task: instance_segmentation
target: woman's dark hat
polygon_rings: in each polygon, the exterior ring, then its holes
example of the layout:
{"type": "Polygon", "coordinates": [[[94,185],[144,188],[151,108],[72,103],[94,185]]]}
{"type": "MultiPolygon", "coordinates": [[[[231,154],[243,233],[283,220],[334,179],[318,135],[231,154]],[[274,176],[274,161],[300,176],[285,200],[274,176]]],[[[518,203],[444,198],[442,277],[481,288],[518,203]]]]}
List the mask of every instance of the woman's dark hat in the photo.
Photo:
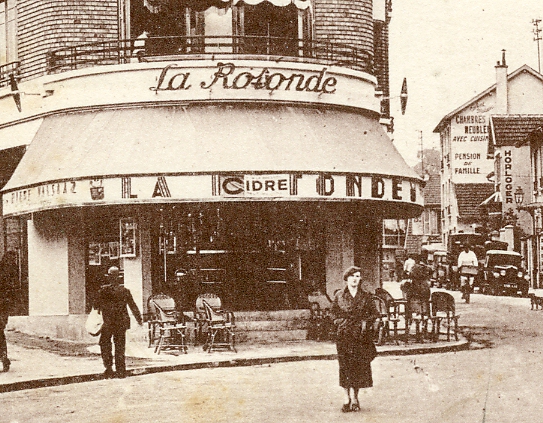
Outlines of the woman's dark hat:
{"type": "Polygon", "coordinates": [[[346,269],[343,275],[343,280],[346,281],[347,281],[348,277],[353,275],[357,272],[361,272],[361,268],[356,266],[350,266],[350,267],[346,269]]]}

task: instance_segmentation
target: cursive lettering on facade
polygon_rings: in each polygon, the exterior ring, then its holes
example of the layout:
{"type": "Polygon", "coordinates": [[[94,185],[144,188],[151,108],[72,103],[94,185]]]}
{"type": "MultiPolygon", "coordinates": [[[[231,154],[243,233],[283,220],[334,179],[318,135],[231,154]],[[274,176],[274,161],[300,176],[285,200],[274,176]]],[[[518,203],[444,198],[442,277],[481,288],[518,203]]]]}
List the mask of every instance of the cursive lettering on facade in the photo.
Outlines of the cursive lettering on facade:
{"type": "Polygon", "coordinates": [[[48,197],[57,196],[63,194],[76,194],[76,182],[74,181],[66,182],[61,182],[43,185],[37,187],[37,193],[39,197],[48,197]]]}
{"type": "Polygon", "coordinates": [[[64,181],[62,182],[52,183],[38,186],[34,188],[29,188],[12,192],[8,195],[8,201],[12,204],[28,203],[34,201],[38,201],[50,199],[61,196],[65,196],[71,194],[76,194],[76,181],[64,181]]]}
{"type": "MultiPolygon", "coordinates": [[[[201,81],[198,87],[209,90],[217,86],[227,90],[241,90],[246,89],[265,90],[271,92],[278,90],[288,91],[293,90],[301,92],[313,92],[323,94],[332,94],[336,92],[337,78],[327,75],[327,68],[322,68],[319,72],[308,75],[303,73],[292,73],[288,75],[282,72],[275,71],[265,68],[259,71],[238,71],[235,64],[218,62],[216,71],[211,76],[210,81],[201,81]]],[[[177,64],[171,64],[163,68],[158,78],[156,87],[149,87],[153,91],[168,91],[187,90],[191,88],[190,77],[190,72],[182,71],[177,64]]]]}

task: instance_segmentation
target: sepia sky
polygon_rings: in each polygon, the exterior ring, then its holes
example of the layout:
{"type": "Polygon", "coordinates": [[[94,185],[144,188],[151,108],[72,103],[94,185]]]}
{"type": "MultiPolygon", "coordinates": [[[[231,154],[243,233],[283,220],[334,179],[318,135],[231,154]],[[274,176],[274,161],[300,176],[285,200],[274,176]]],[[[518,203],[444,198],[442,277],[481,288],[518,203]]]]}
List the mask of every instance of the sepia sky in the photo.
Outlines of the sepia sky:
{"type": "MultiPolygon", "coordinates": [[[[391,98],[391,112],[395,119],[394,143],[409,164],[414,165],[417,161],[417,153],[420,149],[420,130],[422,134],[424,148],[439,147],[439,135],[432,132],[443,117],[495,83],[495,64],[501,57],[501,50],[505,48],[508,74],[525,64],[538,71],[538,57],[537,44],[534,39],[532,19],[543,19],[543,0],[393,0],[393,9],[390,27],[390,97],[399,97],[403,78],[407,77],[408,89],[408,101],[406,115],[401,115],[399,98],[391,98]]],[[[543,55],[543,40],[539,44],[543,55]]],[[[543,21],[538,27],[543,30],[543,21]]]]}

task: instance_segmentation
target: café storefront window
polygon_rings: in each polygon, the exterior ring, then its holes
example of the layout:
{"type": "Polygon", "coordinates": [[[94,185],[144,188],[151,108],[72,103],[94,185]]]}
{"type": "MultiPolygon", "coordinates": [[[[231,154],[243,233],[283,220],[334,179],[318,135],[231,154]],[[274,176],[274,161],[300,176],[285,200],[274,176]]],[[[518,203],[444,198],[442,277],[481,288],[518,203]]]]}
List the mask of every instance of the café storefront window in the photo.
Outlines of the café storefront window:
{"type": "Polygon", "coordinates": [[[325,268],[321,225],[311,217],[285,205],[255,204],[232,205],[209,205],[202,206],[173,206],[160,208],[152,236],[153,247],[152,251],[153,291],[161,291],[170,294],[185,308],[192,308],[198,294],[209,292],[218,294],[229,308],[236,310],[272,310],[302,308],[309,292],[325,283],[325,268]]]}

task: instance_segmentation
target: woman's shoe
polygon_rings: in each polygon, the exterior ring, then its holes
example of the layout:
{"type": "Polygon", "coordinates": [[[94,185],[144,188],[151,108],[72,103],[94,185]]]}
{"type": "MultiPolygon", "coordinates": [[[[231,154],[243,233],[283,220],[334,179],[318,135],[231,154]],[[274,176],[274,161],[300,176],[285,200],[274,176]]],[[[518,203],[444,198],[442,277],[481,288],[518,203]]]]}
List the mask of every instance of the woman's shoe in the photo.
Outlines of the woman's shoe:
{"type": "Polygon", "coordinates": [[[343,404],[342,408],[341,409],[342,412],[344,413],[352,411],[351,405],[350,402],[346,404],[343,404]]]}
{"type": "Polygon", "coordinates": [[[351,411],[353,412],[357,412],[360,411],[360,406],[358,402],[354,402],[356,403],[352,403],[351,407],[351,411]]]}

